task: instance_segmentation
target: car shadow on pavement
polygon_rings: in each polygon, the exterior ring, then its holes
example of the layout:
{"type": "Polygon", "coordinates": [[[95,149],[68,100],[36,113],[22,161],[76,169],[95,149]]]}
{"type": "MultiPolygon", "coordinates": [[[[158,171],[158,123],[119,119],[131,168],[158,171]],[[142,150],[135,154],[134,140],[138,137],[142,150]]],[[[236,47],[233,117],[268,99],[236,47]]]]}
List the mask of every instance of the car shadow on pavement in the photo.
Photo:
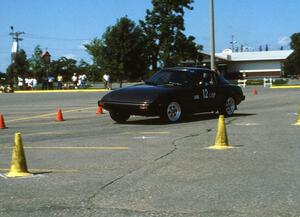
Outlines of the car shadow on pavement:
{"type": "Polygon", "coordinates": [[[51,171],[40,171],[38,172],[32,172],[31,174],[35,176],[36,175],[41,175],[54,173],[51,171]]]}
{"type": "MultiPolygon", "coordinates": [[[[217,119],[219,118],[219,114],[213,113],[200,113],[202,114],[187,115],[183,116],[181,120],[182,121],[180,121],[176,123],[171,123],[174,124],[179,124],[193,122],[204,121],[208,120],[217,119]]],[[[166,125],[171,124],[165,122],[158,117],[151,117],[151,118],[135,120],[130,120],[130,119],[124,124],[131,125],[166,125]]],[[[236,114],[235,114],[231,117],[240,117],[256,115],[257,114],[243,113],[238,113],[236,114]]]]}

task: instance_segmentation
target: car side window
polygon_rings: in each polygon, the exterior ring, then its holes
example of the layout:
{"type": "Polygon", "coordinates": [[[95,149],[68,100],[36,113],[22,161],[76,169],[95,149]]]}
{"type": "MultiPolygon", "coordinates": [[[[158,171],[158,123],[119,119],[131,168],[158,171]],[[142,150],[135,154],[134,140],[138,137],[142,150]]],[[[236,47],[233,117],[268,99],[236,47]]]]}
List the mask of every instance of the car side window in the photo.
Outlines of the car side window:
{"type": "Polygon", "coordinates": [[[212,85],[216,86],[217,84],[218,86],[218,81],[217,74],[213,72],[212,75],[212,85]]]}
{"type": "Polygon", "coordinates": [[[202,77],[199,82],[200,86],[211,86],[216,85],[216,79],[215,75],[211,72],[204,72],[202,76],[202,77]]]}
{"type": "Polygon", "coordinates": [[[202,86],[203,78],[203,73],[199,73],[195,75],[193,83],[193,86],[197,88],[198,87],[202,86]]]}

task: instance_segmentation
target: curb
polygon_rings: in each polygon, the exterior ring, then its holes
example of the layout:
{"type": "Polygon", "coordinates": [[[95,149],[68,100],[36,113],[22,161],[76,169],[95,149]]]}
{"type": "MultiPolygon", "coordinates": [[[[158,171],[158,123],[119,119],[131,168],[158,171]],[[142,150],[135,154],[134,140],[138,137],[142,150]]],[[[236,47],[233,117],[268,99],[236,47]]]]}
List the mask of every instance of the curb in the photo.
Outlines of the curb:
{"type": "Polygon", "coordinates": [[[270,88],[275,89],[291,89],[300,88],[300,85],[292,85],[290,86],[273,86],[270,88]]]}
{"type": "Polygon", "coordinates": [[[36,90],[20,91],[15,91],[14,93],[20,94],[37,93],[67,93],[84,92],[106,92],[110,90],[102,89],[75,89],[73,90],[36,90]]]}

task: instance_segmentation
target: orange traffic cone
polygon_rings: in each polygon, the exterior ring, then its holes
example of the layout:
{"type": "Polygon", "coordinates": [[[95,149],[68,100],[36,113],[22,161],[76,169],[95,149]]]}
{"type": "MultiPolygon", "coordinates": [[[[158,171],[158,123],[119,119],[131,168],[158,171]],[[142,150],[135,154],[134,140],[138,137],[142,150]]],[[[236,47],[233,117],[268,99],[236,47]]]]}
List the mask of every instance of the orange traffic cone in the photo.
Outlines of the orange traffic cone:
{"type": "Polygon", "coordinates": [[[99,104],[96,114],[104,114],[101,104],[100,106],[99,104]]]}
{"type": "Polygon", "coordinates": [[[64,121],[61,109],[59,108],[57,112],[56,119],[57,123],[58,122],[64,121]]]}
{"type": "Polygon", "coordinates": [[[257,95],[257,90],[258,89],[254,88],[252,90],[253,95],[257,95]]]}
{"type": "Polygon", "coordinates": [[[0,129],[5,129],[6,128],[3,116],[0,112],[0,129]]]}

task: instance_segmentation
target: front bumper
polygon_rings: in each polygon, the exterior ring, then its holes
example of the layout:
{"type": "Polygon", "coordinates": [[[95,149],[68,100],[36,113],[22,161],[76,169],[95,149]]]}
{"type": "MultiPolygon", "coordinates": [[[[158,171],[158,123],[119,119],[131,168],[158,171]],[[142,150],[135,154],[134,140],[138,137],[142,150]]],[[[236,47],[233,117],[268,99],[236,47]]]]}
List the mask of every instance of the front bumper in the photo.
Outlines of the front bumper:
{"type": "Polygon", "coordinates": [[[112,111],[120,111],[128,113],[131,115],[151,116],[155,116],[159,114],[158,113],[159,109],[154,104],[150,103],[146,103],[146,102],[142,103],[138,103],[118,102],[104,102],[100,100],[99,102],[98,100],[98,105],[103,107],[105,110],[112,111]]]}

